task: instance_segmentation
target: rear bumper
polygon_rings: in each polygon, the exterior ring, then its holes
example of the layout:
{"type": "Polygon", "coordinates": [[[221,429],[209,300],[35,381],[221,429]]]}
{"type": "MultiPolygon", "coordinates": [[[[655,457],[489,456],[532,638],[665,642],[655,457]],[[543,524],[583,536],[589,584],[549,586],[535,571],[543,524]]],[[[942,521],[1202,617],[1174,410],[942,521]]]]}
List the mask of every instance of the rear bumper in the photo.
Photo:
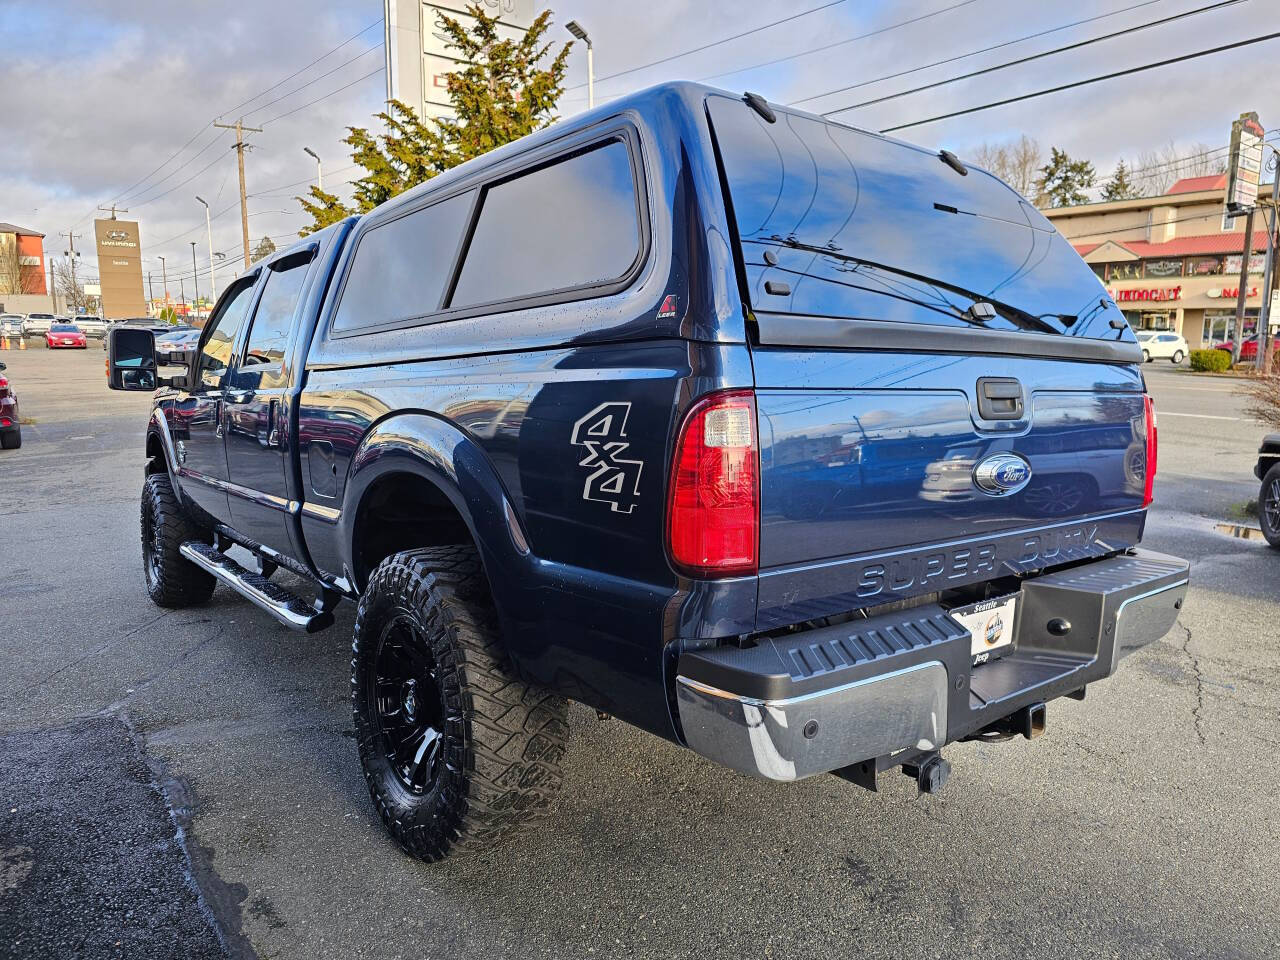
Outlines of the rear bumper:
{"type": "Polygon", "coordinates": [[[676,696],[685,742],[699,754],[742,772],[774,780],[795,780],[908,750],[932,750],[978,731],[1028,705],[1062,696],[1112,674],[1123,658],[1163,636],[1175,624],[1188,585],[1189,565],[1178,558],[1140,550],[1025,580],[1020,589],[1012,651],[998,660],[972,668],[970,634],[939,605],[927,605],[761,642],[749,649],[722,647],[684,653],[679,657],[676,696]],[[1066,620],[1069,630],[1050,632],[1050,620],[1066,620]]]}

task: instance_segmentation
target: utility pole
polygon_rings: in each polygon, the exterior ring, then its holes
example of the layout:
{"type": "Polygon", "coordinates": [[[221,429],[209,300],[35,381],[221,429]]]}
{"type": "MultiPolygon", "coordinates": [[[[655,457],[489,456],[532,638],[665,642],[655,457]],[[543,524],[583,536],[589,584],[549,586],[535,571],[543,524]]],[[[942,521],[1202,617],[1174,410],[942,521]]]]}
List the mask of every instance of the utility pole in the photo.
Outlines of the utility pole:
{"type": "Polygon", "coordinates": [[[207,236],[210,270],[210,284],[212,289],[211,302],[217,300],[216,283],[216,277],[214,259],[214,252],[212,247],[211,224],[209,204],[200,197],[196,196],[197,201],[204,206],[206,214],[206,222],[207,236]]]}
{"type": "Polygon", "coordinates": [[[166,259],[163,255],[158,257],[162,266],[162,279],[165,307],[167,308],[169,304],[169,293],[167,285],[167,276],[166,259]]]}
{"type": "Polygon", "coordinates": [[[187,306],[185,295],[185,278],[180,278],[180,296],[184,311],[184,315],[186,314],[187,306]]]}
{"type": "Polygon", "coordinates": [[[79,235],[69,232],[59,234],[68,238],[69,248],[66,255],[69,259],[71,275],[71,291],[72,301],[70,309],[74,313],[79,308],[79,290],[76,275],[76,259],[78,255],[74,246],[74,241],[79,235]]]}
{"type": "Polygon", "coordinates": [[[197,314],[199,310],[198,279],[197,274],[198,270],[196,254],[196,242],[191,240],[190,244],[192,248],[193,276],[194,293],[193,300],[197,314]]]}
{"type": "Polygon", "coordinates": [[[49,293],[51,300],[52,313],[57,314],[56,290],[55,285],[54,256],[49,258],[49,293]]]}
{"type": "Polygon", "coordinates": [[[98,206],[97,210],[104,212],[109,212],[111,220],[117,220],[117,212],[123,213],[127,213],[129,212],[127,208],[118,208],[114,203],[109,206],[98,206]]]}
{"type": "Polygon", "coordinates": [[[151,311],[154,307],[154,294],[152,282],[152,274],[149,270],[147,274],[148,292],[148,315],[150,315],[151,311]]]}
{"type": "Polygon", "coordinates": [[[242,226],[244,266],[247,270],[251,266],[249,233],[244,162],[244,152],[246,145],[243,139],[244,132],[262,132],[260,128],[244,127],[242,119],[238,119],[234,125],[218,123],[213,124],[216,128],[234,129],[236,133],[236,142],[233,148],[237,151],[242,226]]]}

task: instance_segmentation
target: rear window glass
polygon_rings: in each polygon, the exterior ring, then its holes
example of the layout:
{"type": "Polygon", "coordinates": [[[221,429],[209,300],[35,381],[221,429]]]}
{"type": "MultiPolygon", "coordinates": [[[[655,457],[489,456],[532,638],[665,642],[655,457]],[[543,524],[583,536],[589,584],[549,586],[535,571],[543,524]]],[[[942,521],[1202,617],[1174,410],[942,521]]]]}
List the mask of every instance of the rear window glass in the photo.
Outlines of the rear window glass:
{"type": "Polygon", "coordinates": [[[487,188],[450,307],[463,307],[615,281],[625,276],[636,262],[642,244],[636,192],[627,145],[612,140],[591,150],[487,188]]]}
{"type": "Polygon", "coordinates": [[[1074,336],[1118,338],[1110,323],[1121,317],[1097,277],[1045,218],[1006,184],[974,166],[963,176],[930,151],[859,130],[779,109],[776,122],[769,123],[742,101],[711,95],[708,107],[724,168],[753,306],[758,310],[817,316],[1058,333],[1074,336]],[[994,305],[997,316],[977,321],[967,310],[979,299],[994,305]]]}
{"type": "Polygon", "coordinates": [[[361,239],[355,253],[333,326],[335,332],[352,331],[434,313],[440,308],[474,194],[467,192],[370,229],[361,239]]]}

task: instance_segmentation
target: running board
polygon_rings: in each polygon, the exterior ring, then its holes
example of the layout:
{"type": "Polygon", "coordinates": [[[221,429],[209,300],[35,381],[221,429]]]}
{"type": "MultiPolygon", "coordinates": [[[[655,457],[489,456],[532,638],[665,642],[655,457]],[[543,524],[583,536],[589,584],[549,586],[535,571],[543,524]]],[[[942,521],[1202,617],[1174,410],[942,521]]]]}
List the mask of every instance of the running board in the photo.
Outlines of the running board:
{"type": "Polygon", "coordinates": [[[335,620],[331,611],[318,609],[256,572],[247,569],[209,544],[191,540],[180,546],[180,553],[194,564],[275,617],[279,622],[292,629],[313,633],[326,628],[335,620]]]}

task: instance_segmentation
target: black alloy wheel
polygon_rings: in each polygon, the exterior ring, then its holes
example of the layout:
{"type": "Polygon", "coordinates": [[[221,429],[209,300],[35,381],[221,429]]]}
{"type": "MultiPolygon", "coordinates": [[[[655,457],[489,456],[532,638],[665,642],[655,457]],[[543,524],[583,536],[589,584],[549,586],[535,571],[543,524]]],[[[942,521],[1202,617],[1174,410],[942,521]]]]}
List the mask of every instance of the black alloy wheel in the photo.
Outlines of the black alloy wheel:
{"type": "MultiPolygon", "coordinates": [[[[436,787],[442,767],[447,765],[444,743],[447,710],[439,683],[437,665],[429,644],[410,615],[402,613],[386,623],[378,640],[374,668],[368,675],[369,702],[374,703],[380,750],[402,785],[413,794],[422,795],[436,787]]],[[[447,719],[456,724],[462,723],[456,712],[447,719]]]]}
{"type": "Polygon", "coordinates": [[[1258,513],[1261,530],[1271,547],[1280,549],[1280,463],[1276,463],[1268,470],[1263,479],[1258,499],[1258,513]]]}

